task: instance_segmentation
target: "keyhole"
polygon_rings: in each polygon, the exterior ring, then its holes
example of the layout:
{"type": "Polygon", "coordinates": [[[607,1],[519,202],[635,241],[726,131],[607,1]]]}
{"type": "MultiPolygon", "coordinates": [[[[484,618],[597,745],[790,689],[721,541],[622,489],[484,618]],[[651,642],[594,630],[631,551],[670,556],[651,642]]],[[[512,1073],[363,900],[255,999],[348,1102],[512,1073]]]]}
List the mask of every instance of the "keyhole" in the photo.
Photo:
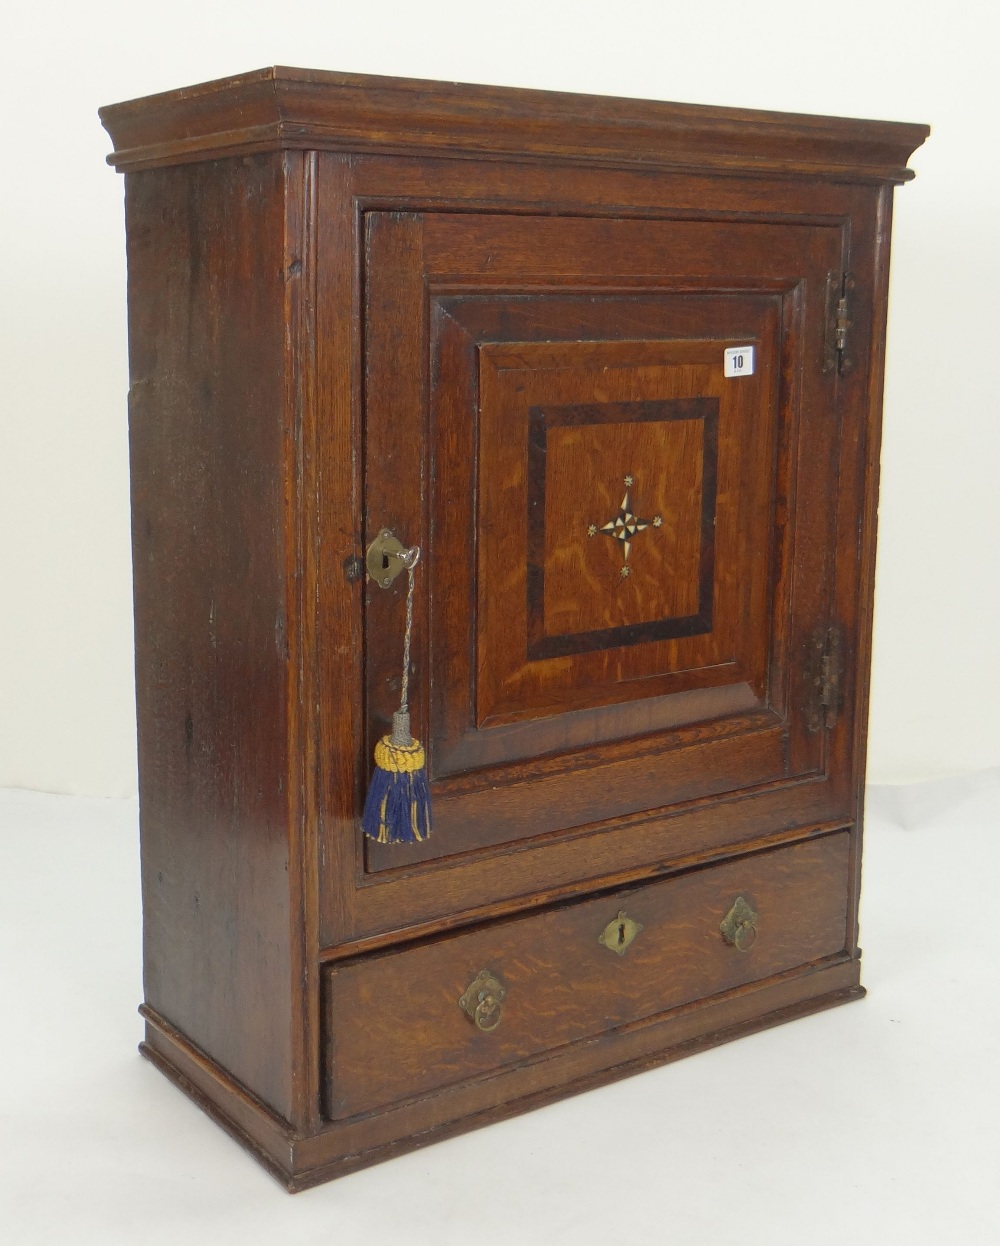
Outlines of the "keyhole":
{"type": "Polygon", "coordinates": [[[623,922],[618,924],[618,937],[617,941],[619,946],[622,946],[625,942],[626,931],[625,930],[625,925],[623,922]]]}
{"type": "Polygon", "coordinates": [[[389,567],[389,558],[387,554],[383,552],[382,557],[382,569],[386,571],[389,567]]]}

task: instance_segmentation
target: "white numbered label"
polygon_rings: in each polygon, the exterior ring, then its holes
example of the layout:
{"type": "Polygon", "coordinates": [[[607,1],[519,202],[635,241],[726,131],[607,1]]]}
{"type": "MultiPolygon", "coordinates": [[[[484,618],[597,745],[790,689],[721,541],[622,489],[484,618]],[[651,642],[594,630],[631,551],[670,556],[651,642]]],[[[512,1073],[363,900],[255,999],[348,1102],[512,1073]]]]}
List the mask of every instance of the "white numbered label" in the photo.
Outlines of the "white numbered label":
{"type": "Polygon", "coordinates": [[[724,349],[724,377],[730,377],[746,376],[754,374],[754,346],[748,345],[724,349]]]}

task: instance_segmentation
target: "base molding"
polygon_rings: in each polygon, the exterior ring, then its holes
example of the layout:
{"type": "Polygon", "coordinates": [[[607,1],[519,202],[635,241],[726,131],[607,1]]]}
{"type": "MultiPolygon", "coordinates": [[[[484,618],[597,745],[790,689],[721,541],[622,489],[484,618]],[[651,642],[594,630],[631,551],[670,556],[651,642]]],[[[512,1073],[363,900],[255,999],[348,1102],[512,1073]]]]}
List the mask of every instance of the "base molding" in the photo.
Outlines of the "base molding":
{"type": "Polygon", "coordinates": [[[262,1163],[283,1185],[294,1168],[295,1133],[291,1124],[273,1111],[180,1031],[148,1005],[144,1004],[138,1009],[146,1024],[145,1040],[139,1046],[139,1052],[262,1163]]]}
{"type": "Polygon", "coordinates": [[[439,1093],[434,1097],[435,1121],[428,1128],[426,1100],[341,1124],[327,1125],[311,1136],[298,1133],[153,1010],[144,1005],[140,1010],[146,1022],[146,1038],[139,1051],[245,1148],[289,1191],[295,1192],[432,1143],[540,1107],[563,1098],[863,996],[858,960],[839,958],[811,965],[745,988],[664,1013],[642,1026],[607,1034],[601,1041],[582,1044],[531,1066],[514,1068],[439,1093]],[[413,1113],[422,1107],[419,1131],[413,1113]]]}
{"type": "Polygon", "coordinates": [[[277,1180],[291,1190],[290,1178],[293,1152],[289,1150],[287,1167],[278,1160],[275,1155],[262,1147],[257,1139],[244,1129],[208,1094],[179,1069],[182,1059],[172,1060],[162,1054],[154,1042],[145,1041],[139,1044],[138,1052],[190,1098],[199,1107],[257,1160],[277,1180]]]}

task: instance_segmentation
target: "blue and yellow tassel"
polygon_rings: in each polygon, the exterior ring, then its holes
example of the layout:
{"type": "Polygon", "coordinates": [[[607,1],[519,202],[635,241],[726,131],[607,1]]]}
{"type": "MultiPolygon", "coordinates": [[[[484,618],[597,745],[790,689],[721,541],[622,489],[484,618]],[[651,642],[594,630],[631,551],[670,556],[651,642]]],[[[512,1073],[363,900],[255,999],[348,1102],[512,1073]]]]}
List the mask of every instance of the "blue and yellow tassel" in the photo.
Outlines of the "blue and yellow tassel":
{"type": "Polygon", "coordinates": [[[362,815],[362,829],[365,835],[381,844],[422,842],[430,835],[430,795],[424,747],[411,734],[408,707],[409,666],[413,619],[414,571],[420,556],[419,547],[413,547],[399,555],[408,573],[408,583],[400,709],[394,713],[392,733],[381,738],[374,751],[375,766],[362,815]]]}
{"type": "Polygon", "coordinates": [[[362,817],[362,830],[372,839],[382,844],[419,842],[426,839],[430,832],[430,795],[425,765],[425,753],[422,744],[409,734],[409,714],[402,710],[394,715],[392,735],[383,736],[374,749],[375,766],[362,817]]]}

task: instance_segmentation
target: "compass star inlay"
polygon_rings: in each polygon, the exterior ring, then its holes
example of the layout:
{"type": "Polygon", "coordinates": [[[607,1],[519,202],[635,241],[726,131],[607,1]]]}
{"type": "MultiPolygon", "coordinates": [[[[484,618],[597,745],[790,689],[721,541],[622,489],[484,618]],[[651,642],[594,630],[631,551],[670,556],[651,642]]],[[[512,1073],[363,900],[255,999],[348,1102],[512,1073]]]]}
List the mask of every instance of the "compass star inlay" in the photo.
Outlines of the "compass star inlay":
{"type": "Polygon", "coordinates": [[[640,518],[633,510],[631,498],[631,491],[635,478],[630,474],[624,477],[625,491],[618,515],[599,527],[593,523],[588,526],[588,536],[595,536],[599,532],[611,537],[620,543],[623,553],[623,564],[619,572],[623,579],[628,577],[630,573],[628,562],[632,540],[636,534],[650,527],[659,528],[663,523],[661,515],[654,516],[652,520],[640,518]]]}

